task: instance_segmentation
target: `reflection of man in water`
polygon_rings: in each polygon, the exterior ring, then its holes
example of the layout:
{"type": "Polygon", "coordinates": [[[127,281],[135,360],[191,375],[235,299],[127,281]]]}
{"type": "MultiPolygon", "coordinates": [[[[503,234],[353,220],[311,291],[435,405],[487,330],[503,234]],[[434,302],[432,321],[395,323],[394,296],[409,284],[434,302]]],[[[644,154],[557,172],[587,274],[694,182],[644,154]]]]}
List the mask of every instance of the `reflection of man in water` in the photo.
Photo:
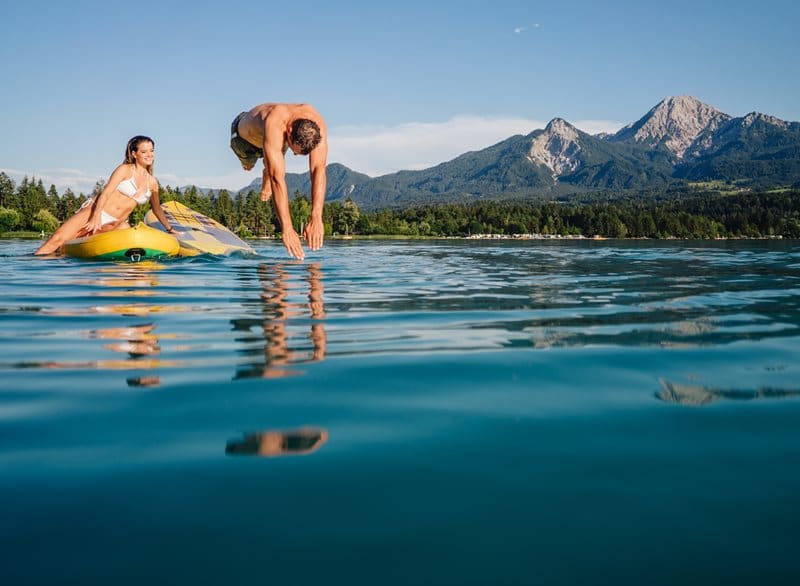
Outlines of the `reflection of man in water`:
{"type": "Polygon", "coordinates": [[[328,440],[328,432],[322,429],[302,428],[297,430],[285,431],[268,431],[244,434],[243,438],[239,440],[230,440],[226,446],[226,454],[233,455],[268,456],[293,455],[304,455],[314,452],[328,440]]]}
{"type": "Polygon", "coordinates": [[[262,310],[265,317],[259,321],[244,319],[233,320],[234,329],[250,329],[255,326],[260,327],[263,333],[265,344],[264,351],[265,365],[249,365],[248,369],[237,373],[236,378],[255,377],[271,378],[299,374],[287,367],[293,365],[323,360],[326,354],[327,336],[322,320],[325,315],[321,266],[317,263],[310,263],[304,267],[307,272],[306,279],[308,290],[307,303],[290,301],[290,283],[287,272],[283,266],[262,264],[257,269],[261,287],[262,310]],[[296,342],[297,336],[292,333],[296,330],[295,321],[307,321],[309,317],[313,320],[305,338],[311,342],[310,350],[305,343],[296,342]]]}

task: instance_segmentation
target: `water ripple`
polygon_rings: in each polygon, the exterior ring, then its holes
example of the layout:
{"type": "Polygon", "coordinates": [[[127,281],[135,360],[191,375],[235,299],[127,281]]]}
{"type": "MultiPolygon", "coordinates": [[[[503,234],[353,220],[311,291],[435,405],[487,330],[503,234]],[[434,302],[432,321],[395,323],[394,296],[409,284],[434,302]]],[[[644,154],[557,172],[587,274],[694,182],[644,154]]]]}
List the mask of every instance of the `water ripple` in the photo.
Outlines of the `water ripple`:
{"type": "Polygon", "coordinates": [[[296,374],[312,363],[338,356],[424,354],[523,348],[535,349],[596,346],[680,348],[718,346],[743,341],[797,337],[800,324],[800,277],[795,246],[784,243],[621,243],[469,243],[455,242],[369,242],[329,243],[320,255],[306,263],[280,259],[280,249],[265,244],[257,257],[218,259],[208,257],[136,264],[90,263],[67,259],[43,261],[9,253],[0,269],[3,286],[0,314],[5,326],[0,337],[5,350],[0,369],[29,371],[55,369],[77,372],[123,370],[156,374],[168,370],[181,370],[183,377],[204,376],[208,369],[228,369],[232,378],[296,374]]]}

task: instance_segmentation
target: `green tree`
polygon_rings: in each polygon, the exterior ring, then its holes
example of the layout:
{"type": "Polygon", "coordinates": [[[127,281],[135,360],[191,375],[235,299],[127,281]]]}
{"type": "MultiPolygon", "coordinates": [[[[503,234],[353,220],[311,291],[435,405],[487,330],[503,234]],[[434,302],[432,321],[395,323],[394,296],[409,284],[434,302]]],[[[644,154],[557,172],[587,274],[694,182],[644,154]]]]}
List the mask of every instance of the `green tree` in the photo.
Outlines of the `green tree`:
{"type": "Polygon", "coordinates": [[[15,182],[4,172],[0,172],[0,207],[14,207],[13,202],[15,190],[15,182]]]}
{"type": "Polygon", "coordinates": [[[46,197],[47,203],[47,209],[52,213],[58,217],[58,212],[60,200],[58,193],[55,186],[51,184],[50,188],[48,189],[46,197]]]}
{"type": "Polygon", "coordinates": [[[189,186],[183,193],[183,202],[185,205],[198,212],[208,216],[213,216],[211,200],[194,186],[189,186]]]}
{"type": "Polygon", "coordinates": [[[234,216],[237,222],[243,221],[247,216],[250,209],[250,205],[251,199],[255,193],[255,190],[250,189],[246,194],[241,191],[237,193],[233,201],[234,211],[234,216]]]}
{"type": "Polygon", "coordinates": [[[0,206],[0,233],[12,230],[19,225],[22,219],[20,213],[16,210],[7,208],[0,206]]]}
{"type": "Polygon", "coordinates": [[[33,227],[32,221],[35,214],[41,209],[48,207],[45,191],[41,181],[30,180],[25,176],[17,189],[15,205],[7,206],[17,209],[22,214],[22,224],[24,228],[33,227]]]}
{"type": "Polygon", "coordinates": [[[250,189],[245,196],[238,194],[236,198],[236,208],[242,210],[239,214],[240,220],[242,224],[246,225],[254,236],[263,237],[267,237],[273,235],[276,230],[274,214],[271,200],[265,202],[260,199],[260,192],[250,189]]]}
{"type": "Polygon", "coordinates": [[[227,190],[221,189],[214,200],[213,213],[212,217],[227,227],[235,226],[237,221],[241,221],[241,216],[235,213],[233,202],[227,190]]]}
{"type": "Polygon", "coordinates": [[[57,218],[48,210],[43,208],[38,211],[34,216],[31,225],[36,231],[41,231],[47,233],[54,232],[60,224],[57,218]]]}
{"type": "Polygon", "coordinates": [[[253,234],[248,227],[243,222],[236,228],[235,232],[239,237],[244,238],[252,238],[253,234]]]}
{"type": "Polygon", "coordinates": [[[295,190],[294,197],[290,203],[290,212],[293,224],[296,230],[300,233],[303,231],[311,216],[311,204],[308,196],[298,191],[295,190]]]}
{"type": "Polygon", "coordinates": [[[336,219],[336,223],[334,229],[339,232],[349,235],[355,228],[358,224],[360,217],[360,211],[356,203],[348,197],[343,203],[336,219]]]}
{"type": "Polygon", "coordinates": [[[56,217],[62,222],[75,213],[80,207],[81,203],[70,188],[67,188],[63,194],[59,199],[57,210],[55,213],[56,217]]]}

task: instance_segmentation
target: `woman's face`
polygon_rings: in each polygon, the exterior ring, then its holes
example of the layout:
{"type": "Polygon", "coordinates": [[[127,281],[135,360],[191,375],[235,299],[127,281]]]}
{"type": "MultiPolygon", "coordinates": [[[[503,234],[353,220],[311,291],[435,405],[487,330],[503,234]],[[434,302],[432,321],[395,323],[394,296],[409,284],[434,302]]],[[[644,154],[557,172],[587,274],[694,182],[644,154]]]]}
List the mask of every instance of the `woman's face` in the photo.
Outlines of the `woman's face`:
{"type": "Polygon", "coordinates": [[[147,141],[142,141],[137,146],[137,150],[132,151],[132,154],[137,163],[143,166],[147,167],[153,164],[154,160],[154,143],[147,141]]]}

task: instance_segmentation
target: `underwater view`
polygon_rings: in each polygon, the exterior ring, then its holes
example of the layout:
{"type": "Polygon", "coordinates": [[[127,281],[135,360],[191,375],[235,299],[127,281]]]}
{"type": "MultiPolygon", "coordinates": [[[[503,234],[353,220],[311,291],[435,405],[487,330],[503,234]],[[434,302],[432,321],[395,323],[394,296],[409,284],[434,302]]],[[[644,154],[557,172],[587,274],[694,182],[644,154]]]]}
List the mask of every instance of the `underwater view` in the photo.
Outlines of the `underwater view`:
{"type": "Polygon", "coordinates": [[[0,240],[0,560],[5,584],[273,583],[278,584],[554,584],[797,583],[800,579],[798,516],[800,498],[800,243],[792,241],[600,241],[334,240],[302,262],[287,259],[280,241],[252,241],[256,254],[125,263],[33,258],[34,241],[0,240]]]}

